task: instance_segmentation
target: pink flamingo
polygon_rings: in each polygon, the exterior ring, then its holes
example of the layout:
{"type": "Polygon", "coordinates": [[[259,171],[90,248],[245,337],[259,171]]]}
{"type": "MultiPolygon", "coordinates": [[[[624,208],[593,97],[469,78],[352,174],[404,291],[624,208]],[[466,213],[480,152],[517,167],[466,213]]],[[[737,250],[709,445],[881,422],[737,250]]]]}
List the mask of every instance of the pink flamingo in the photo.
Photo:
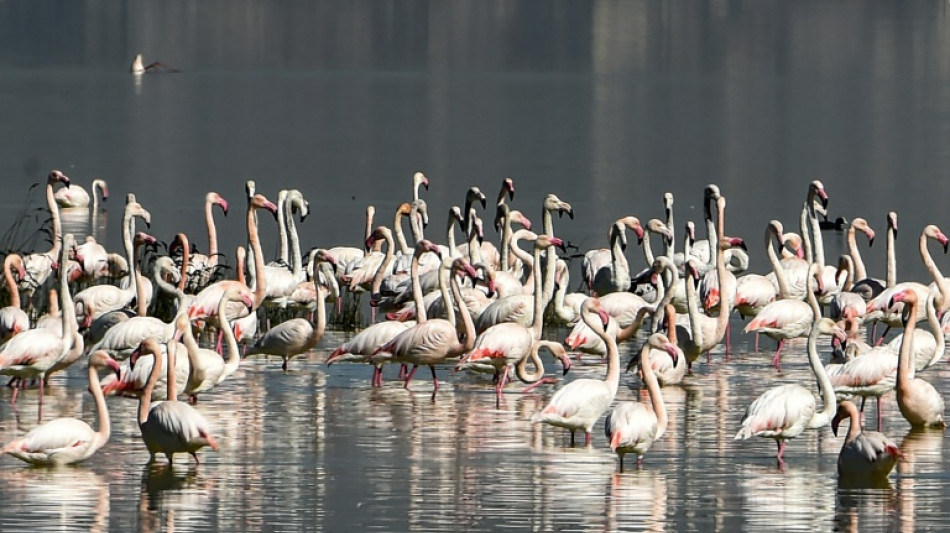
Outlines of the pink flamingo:
{"type": "MultiPolygon", "coordinates": [[[[405,389],[420,365],[429,366],[433,379],[434,388],[438,390],[438,383],[434,365],[443,362],[446,358],[461,355],[474,348],[475,336],[474,324],[466,307],[462,304],[460,311],[464,328],[464,341],[460,341],[458,331],[453,323],[445,319],[431,319],[416,325],[401,333],[388,343],[379,348],[376,353],[388,353],[392,355],[392,361],[405,364],[412,364],[413,367],[405,379],[405,389]]],[[[461,294],[456,274],[464,272],[473,279],[478,275],[465,258],[456,258],[451,265],[451,287],[453,299],[461,302],[461,294]]],[[[438,249],[435,245],[424,240],[431,252],[438,249]]]]}
{"type": "MultiPolygon", "coordinates": [[[[174,453],[189,453],[199,463],[197,451],[206,446],[218,451],[218,444],[211,434],[210,425],[202,414],[186,403],[175,399],[175,350],[170,348],[168,356],[167,372],[168,400],[151,406],[151,395],[161,370],[162,354],[157,342],[152,339],[146,339],[141,346],[141,350],[151,353],[155,359],[144,393],[140,396],[138,418],[142,438],[150,454],[150,462],[155,461],[155,455],[161,451],[172,464],[174,453]]],[[[139,355],[134,353],[130,360],[134,364],[139,355]]]]}
{"type": "Polygon", "coordinates": [[[59,209],[54,196],[54,188],[57,183],[63,183],[67,188],[71,185],[69,178],[58,170],[54,170],[47,176],[46,195],[47,205],[52,221],[52,246],[47,252],[30,254],[24,257],[24,266],[27,276],[19,281],[19,286],[25,293],[29,302],[35,290],[45,285],[51,274],[53,264],[59,256],[62,244],[62,229],[59,209]]]}
{"type": "Polygon", "coordinates": [[[899,410],[906,420],[914,427],[932,426],[947,427],[944,418],[944,402],[942,397],[932,384],[914,376],[914,361],[911,353],[918,312],[918,301],[916,292],[909,288],[893,294],[892,303],[904,302],[904,337],[900,348],[896,380],[896,393],[899,410]]]}
{"type": "Polygon", "coordinates": [[[784,465],[783,455],[788,440],[797,437],[807,429],[815,429],[826,425],[832,418],[836,408],[834,390],[826,372],[819,359],[817,348],[818,335],[832,335],[838,333],[838,328],[833,320],[815,315],[818,319],[814,321],[808,340],[808,362],[816,377],[823,400],[823,405],[820,411],[811,390],[797,384],[787,384],[772,388],[761,394],[748,408],[742,419],[740,429],[735,436],[735,440],[743,440],[755,436],[775,439],[778,448],[777,457],[780,466],[784,465]]]}
{"type": "MultiPolygon", "coordinates": [[[[527,328],[517,323],[502,323],[491,326],[478,336],[471,352],[462,359],[459,364],[486,362],[495,368],[497,378],[496,395],[500,396],[503,392],[511,367],[523,359],[527,358],[534,344],[540,340],[543,324],[543,313],[546,302],[542,290],[540,260],[541,252],[554,246],[563,246],[563,241],[559,238],[542,235],[535,240],[534,255],[534,285],[532,321],[531,326],[527,328]]],[[[571,365],[565,355],[564,363],[565,372],[571,365]]]]}
{"type": "Polygon", "coordinates": [[[248,356],[258,354],[281,356],[282,360],[282,371],[287,371],[289,361],[293,356],[306,353],[315,347],[324,334],[326,323],[326,316],[325,301],[328,294],[327,288],[314,279],[312,282],[317,292],[317,321],[315,325],[303,318],[294,318],[281,323],[269,330],[254,343],[247,351],[248,356]]]}
{"type": "Polygon", "coordinates": [[[668,415],[660,388],[651,362],[651,352],[662,350],[668,354],[676,365],[678,347],[662,333],[653,333],[640,351],[641,367],[643,371],[643,378],[650,396],[650,403],[631,401],[620,402],[608,415],[605,422],[605,434],[610,444],[611,450],[619,456],[619,470],[623,472],[623,458],[626,453],[636,453],[638,467],[642,465],[642,457],[665,432],[668,425],[668,415]]]}
{"type": "Polygon", "coordinates": [[[95,431],[84,421],[74,418],[57,418],[34,428],[24,436],[9,443],[0,452],[8,454],[33,465],[61,465],[78,463],[89,458],[109,440],[111,428],[109,415],[98,376],[100,370],[107,368],[119,372],[119,364],[103,351],[97,351],[90,356],[88,371],[90,387],[96,406],[99,423],[99,430],[95,431]]]}
{"type": "MultiPolygon", "coordinates": [[[[46,328],[32,329],[19,334],[0,347],[0,374],[14,376],[22,384],[29,380],[38,378],[59,361],[72,352],[82,353],[83,341],[79,334],[73,305],[68,286],[66,267],[59,269],[59,292],[62,310],[60,319],[62,327],[62,334],[46,328]]],[[[68,251],[74,244],[74,237],[68,233],[63,238],[59,265],[65,265],[68,258],[68,251]]],[[[15,411],[18,388],[14,388],[10,403],[15,411]]],[[[42,379],[39,384],[40,402],[41,411],[44,386],[42,379]]]]}

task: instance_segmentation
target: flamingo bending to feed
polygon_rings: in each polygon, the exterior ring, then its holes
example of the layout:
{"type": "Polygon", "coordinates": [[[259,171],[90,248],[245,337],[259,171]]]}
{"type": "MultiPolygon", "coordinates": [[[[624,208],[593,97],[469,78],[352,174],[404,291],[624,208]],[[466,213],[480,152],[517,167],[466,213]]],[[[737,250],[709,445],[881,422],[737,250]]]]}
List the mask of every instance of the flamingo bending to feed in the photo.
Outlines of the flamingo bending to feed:
{"type": "Polygon", "coordinates": [[[741,422],[741,427],[735,436],[735,440],[744,440],[756,436],[775,439],[778,448],[777,459],[780,466],[784,465],[783,455],[788,440],[798,436],[806,430],[820,428],[830,421],[836,408],[834,390],[826,372],[819,359],[817,345],[818,335],[832,335],[840,332],[832,319],[819,317],[813,324],[808,340],[808,357],[809,365],[816,376],[823,401],[823,408],[818,412],[816,401],[811,391],[798,384],[786,384],[768,390],[759,396],[748,408],[741,422]]]}
{"type": "Polygon", "coordinates": [[[172,464],[174,453],[190,453],[198,464],[197,450],[209,445],[213,450],[218,451],[218,444],[211,434],[210,425],[202,414],[186,403],[175,400],[175,349],[169,349],[167,369],[168,400],[151,406],[151,395],[162,367],[162,354],[157,342],[153,339],[146,339],[142,344],[139,352],[133,355],[129,360],[134,364],[142,350],[151,353],[155,359],[144,393],[140,396],[138,418],[142,438],[150,454],[150,462],[155,461],[155,455],[161,451],[172,464]]]}
{"type": "Polygon", "coordinates": [[[88,373],[91,392],[94,398],[99,422],[99,430],[95,431],[84,421],[74,418],[67,417],[55,419],[34,428],[24,436],[11,442],[0,451],[34,465],[61,465],[78,463],[89,458],[109,440],[111,429],[109,415],[97,372],[107,367],[118,374],[119,364],[104,351],[97,351],[90,356],[88,373]]]}
{"type": "Polygon", "coordinates": [[[667,350],[663,348],[654,348],[651,352],[648,364],[640,358],[634,358],[628,365],[626,371],[630,370],[634,365],[638,366],[641,377],[645,382],[646,378],[643,374],[644,365],[649,364],[656,380],[661,386],[674,385],[682,382],[687,371],[687,365],[686,358],[681,348],[677,345],[676,332],[676,314],[675,307],[671,304],[666,304],[664,318],[666,322],[666,332],[668,339],[675,347],[676,354],[667,358],[667,350]]]}
{"type": "MultiPolygon", "coordinates": [[[[385,352],[391,354],[393,362],[414,365],[406,377],[404,387],[408,388],[409,382],[420,365],[429,366],[433,379],[434,388],[438,390],[438,383],[434,365],[442,362],[447,358],[461,355],[474,348],[475,336],[474,324],[466,306],[460,304],[460,311],[464,327],[464,341],[460,341],[456,326],[447,319],[431,319],[420,323],[401,333],[377,350],[376,354],[385,352]]],[[[456,258],[451,265],[451,285],[452,297],[457,301],[462,301],[458,278],[455,274],[465,272],[473,281],[478,275],[465,258],[456,258]]],[[[426,240],[419,241],[433,252],[438,250],[437,246],[426,240]]]]}
{"type": "Polygon", "coordinates": [[[532,417],[532,423],[542,422],[555,426],[565,428],[571,431],[571,445],[574,445],[574,434],[579,428],[585,432],[585,445],[590,445],[592,428],[597,421],[607,410],[615,397],[619,384],[620,369],[619,364],[619,354],[616,342],[605,330],[610,317],[595,296],[586,300],[582,307],[581,318],[603,341],[607,346],[608,356],[606,380],[590,379],[577,379],[567,384],[556,392],[546,407],[532,417]]]}
{"type": "Polygon", "coordinates": [[[653,333],[640,351],[640,356],[643,378],[650,395],[650,406],[644,402],[628,401],[619,403],[607,417],[605,423],[605,434],[610,443],[611,450],[619,455],[619,470],[623,472],[623,458],[626,453],[636,453],[638,467],[642,465],[642,456],[649,450],[653,443],[665,433],[668,425],[668,416],[660,388],[652,365],[651,354],[654,350],[667,352],[675,365],[678,358],[682,357],[676,345],[662,333],[653,333]]]}
{"type": "Polygon", "coordinates": [[[831,423],[833,432],[837,436],[840,422],[846,418],[850,419],[850,427],[838,456],[837,467],[839,478],[852,482],[864,480],[870,482],[885,480],[902,454],[896,444],[882,433],[870,431],[862,431],[861,416],[856,407],[852,402],[846,400],[841,402],[831,423]]]}
{"type": "Polygon", "coordinates": [[[914,361],[911,353],[918,311],[917,293],[909,288],[894,294],[892,298],[893,303],[904,302],[904,338],[900,348],[896,380],[896,393],[899,410],[906,420],[914,427],[932,426],[947,427],[944,418],[944,402],[942,397],[932,384],[914,376],[914,361]]]}
{"type": "Polygon", "coordinates": [[[58,190],[54,195],[55,200],[60,207],[65,208],[74,208],[89,207],[91,196],[97,198],[101,196],[103,201],[107,201],[109,197],[109,191],[106,181],[102,179],[94,179],[91,184],[92,195],[81,186],[73,184],[69,187],[58,190]]]}
{"type": "Polygon", "coordinates": [[[16,269],[20,279],[24,279],[26,275],[21,255],[10,253],[5,258],[3,264],[3,274],[6,285],[11,297],[10,305],[0,309],[0,343],[5,342],[14,336],[30,328],[29,316],[21,308],[19,291],[13,276],[12,269],[16,269]]]}

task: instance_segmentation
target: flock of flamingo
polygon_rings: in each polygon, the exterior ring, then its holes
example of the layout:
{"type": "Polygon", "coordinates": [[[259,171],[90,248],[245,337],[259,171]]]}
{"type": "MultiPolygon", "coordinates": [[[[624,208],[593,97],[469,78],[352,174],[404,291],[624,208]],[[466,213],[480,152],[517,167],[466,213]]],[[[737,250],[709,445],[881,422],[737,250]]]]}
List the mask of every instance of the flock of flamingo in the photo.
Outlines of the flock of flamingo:
{"type": "Polygon", "coordinates": [[[215,206],[226,214],[230,204],[216,192],[207,193],[204,209],[209,242],[207,254],[199,254],[183,232],[160,254],[154,237],[136,229],[140,222],[149,227],[152,215],[129,193],[121,225],[124,250],[110,253],[91,236],[81,243],[62,231],[59,208],[84,208],[109,195],[105,181],[95,180],[91,196],[56,169],[47,176],[46,196],[53,236],[50,250],[5,256],[3,273],[10,304],[0,311],[0,374],[10,376],[11,406],[22,389],[38,388],[41,421],[43,388],[54,374],[80,361],[86,364],[99,422],[98,432],[76,418],[59,418],[39,425],[0,451],[32,464],[69,464],[85,460],[108,442],[111,427],[105,395],[139,398],[138,421],[151,461],[161,452],[171,463],[174,454],[218,447],[210,422],[191,405],[236,372],[244,356],[280,356],[285,371],[293,358],[312,350],[323,337],[328,320],[327,304],[358,310],[361,293],[368,292],[374,322],[333,350],[325,363],[352,362],[372,365],[371,387],[383,387],[383,367],[396,363],[406,389],[419,366],[428,366],[437,395],[437,367],[451,361],[455,370],[490,375],[499,398],[514,376],[531,388],[559,381],[546,373],[541,351],[549,352],[567,374],[571,365],[568,349],[605,358],[605,379],[575,379],[561,386],[531,421],[569,429],[573,446],[576,430],[582,430],[588,446],[595,426],[605,414],[604,431],[622,472],[625,454],[635,454],[637,462],[666,431],[669,421],[661,387],[682,382],[702,355],[729,340],[729,319],[733,311],[749,319],[744,332],[768,335],[779,342],[771,363],[779,369],[787,340],[807,337],[807,356],[820,396],[807,383],[782,385],[766,390],[748,407],[734,438],[774,438],[780,466],[788,441],[811,429],[850,423],[838,460],[839,475],[871,480],[885,479],[902,453],[882,431],[881,396],[894,389],[900,413],[913,426],[944,426],[942,397],[928,381],[916,376],[944,357],[944,330],[950,325],[950,281],[939,272],[927,246],[934,240],[946,251],[949,239],[934,225],[920,233],[919,253],[934,282],[897,282],[895,252],[897,214],[887,214],[887,271],[884,280],[867,276],[856,233],[873,242],[875,233],[865,219],[836,222],[847,235],[847,252],[834,264],[826,264],[822,237],[829,197],[820,181],[810,182],[796,234],[774,219],[765,228],[765,252],[773,270],[766,275],[749,273],[746,242],[725,233],[726,198],[715,184],[704,188],[705,240],[697,239],[695,223],[686,221],[677,252],[671,193],[663,196],[665,216],[643,223],[633,215],[620,218],[609,227],[609,247],[583,253],[583,292],[570,292],[570,267],[554,250],[565,247],[554,231],[554,215],[574,217],[571,205],[550,193],[543,199],[541,232],[533,233],[531,220],[513,207],[514,180],[503,179],[492,219],[501,239],[498,247],[485,239],[483,217],[487,198],[476,186],[469,189],[462,205],[449,208],[444,245],[424,238],[430,211],[419,190],[430,183],[421,171],[413,175],[412,200],[397,206],[392,226],[374,226],[375,208],[367,207],[365,242],[360,245],[313,248],[304,259],[296,226],[310,211],[300,190],[280,190],[276,205],[246,182],[246,247],[238,246],[235,278],[230,280],[218,249],[214,219],[215,206]],[[614,402],[622,373],[618,346],[645,331],[642,347],[628,369],[636,366],[650,400],[614,402]],[[278,218],[280,257],[264,263],[257,217],[262,209],[278,218]],[[643,246],[646,268],[632,273],[624,252],[631,231],[643,246]],[[862,430],[863,405],[868,397],[877,400],[877,431],[862,430]],[[573,328],[563,343],[541,339],[546,323],[573,328]],[[878,326],[904,331],[888,342],[875,331],[878,326]],[[658,237],[664,250],[655,254],[650,242],[658,237]],[[401,227],[409,221],[411,245],[401,227]]]}

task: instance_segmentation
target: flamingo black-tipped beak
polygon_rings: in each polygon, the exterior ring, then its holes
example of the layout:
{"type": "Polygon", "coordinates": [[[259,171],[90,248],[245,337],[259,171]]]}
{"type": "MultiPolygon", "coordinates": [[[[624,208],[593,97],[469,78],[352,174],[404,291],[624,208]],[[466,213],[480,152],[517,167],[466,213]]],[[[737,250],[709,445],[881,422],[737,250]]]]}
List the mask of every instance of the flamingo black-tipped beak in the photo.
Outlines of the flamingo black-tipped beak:
{"type": "Polygon", "coordinates": [[[871,247],[873,246],[874,238],[875,237],[870,237],[869,239],[868,246],[871,247]]]}

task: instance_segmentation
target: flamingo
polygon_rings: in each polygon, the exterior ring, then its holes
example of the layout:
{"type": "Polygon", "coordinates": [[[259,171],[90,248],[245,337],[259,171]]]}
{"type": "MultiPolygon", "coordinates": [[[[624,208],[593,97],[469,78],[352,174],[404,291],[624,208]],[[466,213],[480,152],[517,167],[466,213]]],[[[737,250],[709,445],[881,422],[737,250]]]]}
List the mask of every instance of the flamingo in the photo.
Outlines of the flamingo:
{"type": "MultiPolygon", "coordinates": [[[[681,348],[677,345],[676,332],[676,312],[673,304],[666,304],[663,317],[666,322],[667,340],[674,345],[676,354],[666,358],[667,350],[655,347],[651,352],[649,360],[654,377],[661,386],[673,385],[681,383],[685,376],[687,369],[686,358],[681,348]]],[[[643,376],[643,368],[646,363],[640,358],[634,358],[628,365],[626,372],[635,365],[638,366],[641,376],[643,376]]]]}
{"type": "MultiPolygon", "coordinates": [[[[678,343],[686,357],[689,368],[697,360],[702,353],[707,353],[719,344],[725,335],[728,324],[732,303],[732,295],[728,291],[721,294],[720,311],[717,317],[711,317],[700,311],[696,286],[699,281],[699,268],[694,257],[688,260],[686,266],[689,278],[685,283],[688,311],[688,322],[680,321],[676,335],[678,343]]],[[[725,275],[724,249],[730,245],[728,238],[721,241],[716,254],[716,268],[721,277],[725,275]]]]}
{"type": "Polygon", "coordinates": [[[651,351],[665,351],[672,359],[675,365],[679,356],[677,346],[662,333],[653,333],[640,351],[640,356],[643,378],[650,395],[650,406],[643,402],[628,401],[619,403],[605,419],[605,434],[610,444],[611,450],[619,456],[619,470],[623,472],[623,458],[626,453],[636,453],[638,467],[642,466],[642,457],[665,432],[668,425],[668,415],[651,359],[651,351]]]}
{"type": "Polygon", "coordinates": [[[144,64],[142,53],[138,53],[134,57],[130,67],[130,73],[136,76],[140,76],[153,69],[163,69],[169,72],[176,73],[180,70],[168,66],[160,62],[154,62],[147,65],[144,64]]]}
{"type": "MultiPolygon", "coordinates": [[[[540,258],[541,252],[553,246],[563,246],[563,241],[559,238],[542,235],[535,240],[534,255],[534,285],[532,321],[530,327],[525,327],[520,324],[508,322],[492,325],[478,336],[470,353],[461,359],[460,364],[486,362],[494,367],[498,382],[496,388],[496,396],[502,395],[511,367],[529,356],[533,345],[540,340],[543,324],[543,312],[546,304],[541,283],[540,258]]],[[[566,356],[562,361],[566,372],[570,367],[570,363],[566,356]]]]}
{"type": "Polygon", "coordinates": [[[77,314],[83,316],[82,327],[87,329],[92,325],[92,321],[106,313],[124,308],[129,305],[136,294],[137,279],[136,275],[135,248],[133,248],[133,234],[136,238],[136,246],[148,242],[155,243],[155,238],[145,234],[135,234],[134,218],[141,218],[150,226],[151,215],[130,195],[127,199],[123,219],[122,232],[127,262],[130,267],[126,276],[127,284],[125,289],[112,285],[96,285],[79,292],[74,298],[77,309],[77,314]]]}
{"type": "MultiPolygon", "coordinates": [[[[392,355],[392,361],[414,366],[406,377],[404,387],[408,388],[409,383],[419,365],[428,365],[432,374],[434,387],[438,390],[438,383],[434,365],[443,361],[447,358],[463,354],[474,348],[475,334],[474,325],[465,305],[459,305],[464,327],[464,341],[460,341],[456,326],[446,319],[433,319],[422,322],[406,330],[378,349],[376,354],[384,352],[392,355]]],[[[465,258],[456,258],[451,265],[452,274],[451,278],[452,294],[455,301],[462,301],[458,280],[454,274],[464,272],[474,279],[478,275],[465,258]]],[[[422,240],[423,246],[434,252],[438,248],[430,242],[422,240]]]]}
{"type": "Polygon", "coordinates": [[[816,314],[808,340],[808,358],[809,364],[817,379],[823,402],[820,412],[811,391],[798,384],[787,384],[772,388],[761,394],[748,408],[741,422],[741,428],[735,435],[735,440],[744,440],[756,436],[775,439],[778,447],[777,459],[780,466],[784,466],[783,454],[788,440],[798,436],[806,430],[820,428],[830,421],[836,408],[834,391],[830,380],[819,360],[817,341],[819,335],[831,335],[839,333],[834,321],[816,314]]]}
{"type": "Polygon", "coordinates": [[[590,445],[592,427],[607,410],[615,397],[619,384],[619,354],[616,342],[606,330],[610,317],[596,297],[590,297],[583,303],[581,318],[606,344],[608,353],[607,372],[605,380],[591,379],[580,379],[572,381],[557,391],[546,406],[532,417],[532,423],[545,423],[570,430],[572,447],[576,430],[580,429],[585,432],[585,445],[590,445]]]}
{"type": "MultiPolygon", "coordinates": [[[[887,288],[876,297],[868,302],[866,308],[866,321],[882,321],[889,327],[899,327],[903,324],[900,315],[903,305],[898,305],[891,309],[890,304],[893,295],[905,289],[913,289],[917,294],[918,300],[925,300],[930,289],[927,285],[917,282],[901,282],[887,288]]],[[[935,225],[928,225],[922,231],[919,239],[918,250],[925,267],[928,271],[941,292],[936,301],[938,311],[941,311],[941,303],[945,302],[950,303],[950,298],[944,296],[944,279],[930,253],[927,246],[929,240],[935,240],[943,247],[945,254],[950,244],[950,239],[935,225]]]]}
{"type": "Polygon", "coordinates": [[[57,183],[61,183],[68,188],[70,184],[69,178],[59,170],[52,170],[47,177],[46,194],[47,206],[52,222],[52,246],[47,252],[30,254],[24,257],[24,267],[27,275],[19,281],[19,286],[25,293],[29,302],[35,290],[45,285],[51,274],[54,261],[59,257],[62,244],[62,229],[59,209],[54,196],[54,188],[57,183]]]}
{"type": "Polygon", "coordinates": [[[205,195],[204,210],[204,219],[208,237],[208,254],[191,253],[190,249],[185,249],[182,257],[183,261],[185,255],[189,255],[187,272],[188,288],[188,293],[197,293],[211,282],[215,277],[219,259],[219,254],[216,225],[214,220],[213,211],[214,206],[219,206],[226,217],[227,217],[229,204],[219,193],[211,191],[205,195]]]}
{"type": "Polygon", "coordinates": [[[119,364],[104,351],[96,351],[89,357],[88,374],[91,392],[95,402],[99,424],[99,430],[95,431],[84,421],[74,418],[57,418],[34,428],[23,437],[13,440],[0,451],[28,463],[35,465],[61,465],[78,463],[88,459],[109,440],[111,430],[109,414],[105,401],[98,374],[102,370],[107,368],[119,373],[119,364]]]}
{"type": "Polygon", "coordinates": [[[617,220],[611,225],[610,236],[609,262],[598,268],[594,260],[590,261],[590,268],[585,268],[585,272],[592,276],[587,279],[589,288],[593,294],[602,296],[614,292],[623,292],[628,290],[632,283],[628,263],[624,253],[627,245],[626,234],[626,229],[632,229],[637,235],[638,243],[642,243],[644,235],[644,230],[639,220],[631,215],[617,220]]]}
{"type": "MultiPolygon", "coordinates": [[[[210,317],[215,312],[224,292],[232,286],[236,286],[254,299],[254,308],[249,312],[242,302],[232,301],[228,307],[228,319],[231,320],[245,316],[257,309],[261,304],[266,294],[266,277],[261,275],[256,277],[256,286],[253,290],[245,284],[234,280],[224,280],[213,283],[201,291],[187,307],[187,312],[191,320],[210,317]]],[[[263,273],[264,269],[263,257],[258,233],[256,211],[263,208],[273,213],[277,213],[277,207],[261,194],[249,194],[248,201],[246,223],[248,242],[253,253],[253,262],[255,266],[255,272],[263,273]]],[[[245,186],[249,192],[255,189],[255,183],[249,180],[245,186]]]]}
{"type": "Polygon", "coordinates": [[[0,308],[0,343],[5,342],[16,335],[30,328],[29,316],[21,308],[19,291],[12,271],[15,267],[20,279],[25,278],[26,274],[22,257],[15,253],[10,253],[5,258],[3,264],[3,274],[7,289],[10,293],[10,305],[0,308]]]}
{"type": "Polygon", "coordinates": [[[918,301],[916,292],[910,289],[905,289],[894,294],[892,298],[893,303],[904,302],[904,338],[900,348],[896,380],[897,401],[900,412],[912,427],[934,426],[947,427],[944,418],[944,402],[942,397],[932,384],[914,376],[914,362],[911,355],[918,310],[918,301]]]}
{"type": "MultiPolygon", "coordinates": [[[[398,335],[413,326],[415,322],[386,321],[373,324],[365,329],[337,348],[331,353],[326,362],[328,366],[338,362],[346,361],[371,362],[371,357],[378,352],[379,348],[392,340],[398,335]]],[[[381,386],[382,376],[378,364],[372,379],[372,387],[381,386]]]]}
{"type": "Polygon", "coordinates": [[[837,412],[831,423],[833,432],[837,436],[840,422],[846,418],[850,419],[850,427],[838,456],[837,465],[839,479],[851,482],[872,482],[885,480],[894,467],[897,461],[902,455],[897,445],[882,433],[862,430],[860,413],[852,402],[845,400],[838,405],[837,412]]]}
{"type": "MultiPolygon", "coordinates": [[[[155,358],[145,390],[139,400],[138,420],[142,438],[150,454],[150,462],[154,462],[156,453],[163,453],[171,465],[175,453],[189,453],[200,464],[197,451],[206,446],[218,451],[218,443],[211,434],[210,425],[202,414],[186,403],[175,400],[176,383],[175,362],[175,348],[168,349],[167,380],[168,400],[151,406],[151,395],[162,367],[162,354],[157,342],[153,339],[146,339],[141,346],[141,350],[151,353],[155,358]]],[[[133,365],[138,358],[138,354],[134,354],[130,359],[133,365]]]]}
{"type": "Polygon", "coordinates": [[[850,318],[854,317],[862,320],[866,313],[866,302],[860,294],[852,292],[855,268],[853,258],[849,255],[840,255],[838,269],[835,278],[840,279],[840,273],[845,273],[845,278],[843,283],[839,283],[839,289],[832,298],[829,307],[829,315],[835,319],[850,318]]]}
{"type": "Polygon", "coordinates": [[[287,372],[289,360],[294,356],[305,353],[313,349],[322,337],[326,326],[326,316],[325,301],[329,291],[314,278],[313,283],[317,292],[317,323],[313,324],[304,318],[294,318],[281,323],[269,330],[254,343],[247,351],[248,356],[258,354],[281,356],[283,361],[282,370],[287,372]]]}
{"type": "Polygon", "coordinates": [[[101,197],[102,201],[107,201],[109,197],[108,185],[104,179],[94,179],[91,184],[92,195],[81,186],[73,184],[69,187],[58,190],[54,195],[56,203],[62,208],[81,208],[88,207],[90,203],[90,197],[97,198],[101,197]]]}
{"type": "MultiPolygon", "coordinates": [[[[773,367],[781,368],[781,352],[786,340],[804,336],[808,331],[815,318],[822,315],[820,310],[815,292],[807,289],[806,293],[807,303],[797,300],[787,299],[777,300],[763,308],[753,320],[744,328],[745,332],[763,333],[778,341],[778,346],[772,361],[773,367]]],[[[822,279],[820,275],[820,266],[816,263],[812,263],[809,268],[809,278],[815,280],[820,292],[822,285],[822,279]]]]}
{"type": "Polygon", "coordinates": [[[213,350],[200,348],[192,333],[191,326],[186,314],[179,314],[175,322],[175,330],[174,341],[182,340],[187,352],[189,363],[188,377],[182,392],[189,395],[189,400],[194,404],[197,400],[197,394],[208,391],[221,383],[238,369],[240,362],[240,354],[235,336],[225,317],[227,302],[234,300],[241,301],[245,306],[253,307],[253,300],[237,288],[232,287],[225,292],[219,305],[217,316],[219,330],[223,332],[227,347],[227,360],[213,350]]]}
{"type": "MultiPolygon", "coordinates": [[[[0,374],[13,376],[20,379],[21,383],[41,376],[58,362],[72,352],[82,353],[83,341],[79,334],[73,305],[68,286],[66,268],[60,267],[59,272],[59,293],[62,311],[60,315],[62,334],[46,328],[32,329],[17,335],[0,347],[0,374]]],[[[65,266],[68,256],[68,251],[75,243],[72,234],[66,234],[63,239],[59,264],[65,266]]],[[[18,388],[14,388],[10,403],[15,411],[18,388]]],[[[40,380],[39,389],[41,410],[44,386],[44,382],[40,380]]]]}

